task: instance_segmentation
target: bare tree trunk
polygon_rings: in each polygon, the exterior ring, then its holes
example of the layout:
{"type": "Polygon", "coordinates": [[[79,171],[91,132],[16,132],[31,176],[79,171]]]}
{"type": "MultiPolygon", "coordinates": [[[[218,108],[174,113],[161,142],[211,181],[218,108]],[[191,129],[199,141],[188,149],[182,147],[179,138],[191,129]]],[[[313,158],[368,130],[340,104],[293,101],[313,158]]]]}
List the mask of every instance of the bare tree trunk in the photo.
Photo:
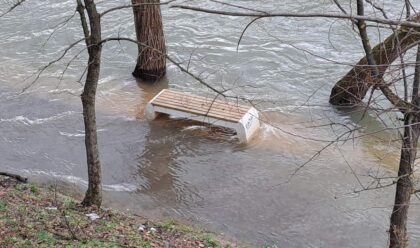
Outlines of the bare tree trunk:
{"type": "Polygon", "coordinates": [[[406,227],[411,195],[413,191],[412,173],[417,151],[417,146],[420,132],[419,117],[411,113],[410,114],[406,114],[404,124],[405,124],[403,141],[399,168],[397,185],[396,189],[395,200],[390,222],[390,248],[403,248],[407,247],[408,237],[406,227]]]}
{"type": "Polygon", "coordinates": [[[99,157],[96,122],[95,105],[96,92],[100,73],[101,53],[102,49],[101,38],[101,29],[100,16],[96,9],[96,6],[93,0],[84,0],[85,5],[89,20],[90,31],[90,35],[87,21],[84,12],[84,8],[80,0],[78,0],[78,11],[79,11],[88,49],[89,56],[87,74],[83,92],[81,96],[83,108],[83,113],[85,129],[85,141],[88,171],[88,189],[82,204],[85,206],[95,205],[100,207],[102,200],[101,175],[101,165],[99,157]]]}
{"type": "MultiPolygon", "coordinates": [[[[330,104],[341,106],[352,106],[361,102],[366,95],[368,90],[372,85],[373,81],[371,76],[367,58],[365,56],[340,80],[336,83],[331,92],[330,99],[330,104]]],[[[398,58],[400,54],[415,46],[420,40],[420,33],[414,30],[400,29],[390,36],[383,42],[375,46],[372,50],[372,54],[378,66],[377,67],[379,71],[379,77],[382,78],[389,65],[398,58]]],[[[416,17],[412,18],[416,21],[420,19],[417,15],[416,17]]]]}
{"type": "Polygon", "coordinates": [[[157,80],[163,77],[166,73],[166,50],[160,6],[160,0],[132,0],[132,5],[136,4],[140,6],[133,7],[136,33],[138,42],[143,44],[146,46],[138,45],[138,57],[136,66],[132,76],[146,80],[157,80]],[[139,5],[143,3],[145,5],[139,5]]]}
{"type": "MultiPolygon", "coordinates": [[[[387,58],[388,62],[386,65],[378,64],[378,61],[384,61],[382,56],[375,55],[371,48],[365,22],[366,21],[358,20],[357,25],[364,49],[366,55],[365,64],[369,65],[363,73],[366,73],[365,77],[371,77],[371,84],[365,84],[361,86],[366,88],[365,95],[368,87],[371,86],[379,88],[389,101],[404,114],[404,134],[402,142],[401,154],[394,206],[390,222],[390,248],[406,248],[408,238],[406,228],[407,218],[411,195],[413,191],[412,177],[412,173],[417,151],[417,145],[420,133],[420,129],[418,109],[419,104],[418,93],[415,93],[416,87],[420,81],[419,72],[420,67],[416,65],[415,76],[413,83],[412,105],[404,104],[404,106],[411,106],[408,108],[400,108],[397,106],[403,101],[388,88],[383,82],[383,74],[389,64],[391,59],[395,60],[398,56],[400,51],[398,46],[403,42],[398,42],[397,47],[393,46],[392,48],[394,55],[388,54],[387,58]],[[411,107],[416,105],[416,109],[411,107]]],[[[364,16],[364,0],[357,0],[357,15],[364,16]]],[[[417,54],[416,62],[420,63],[420,53],[417,54]]]]}
{"type": "MultiPolygon", "coordinates": [[[[393,212],[392,213],[390,223],[390,248],[397,248],[406,247],[408,239],[406,228],[408,211],[411,195],[414,190],[412,179],[412,174],[417,152],[418,141],[420,134],[420,116],[417,110],[404,115],[404,122],[405,126],[398,176],[393,212]]],[[[418,110],[420,103],[419,93],[420,77],[420,44],[417,48],[417,53],[412,92],[412,106],[418,110]]]]}

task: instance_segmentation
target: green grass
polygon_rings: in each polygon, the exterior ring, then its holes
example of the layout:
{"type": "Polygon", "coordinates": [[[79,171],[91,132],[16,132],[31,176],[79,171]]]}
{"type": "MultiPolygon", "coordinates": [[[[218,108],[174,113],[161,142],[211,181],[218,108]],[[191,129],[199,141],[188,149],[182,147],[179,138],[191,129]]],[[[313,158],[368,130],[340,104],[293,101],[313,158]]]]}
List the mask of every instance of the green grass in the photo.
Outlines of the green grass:
{"type": "Polygon", "coordinates": [[[189,226],[183,225],[178,223],[174,220],[167,220],[160,223],[159,226],[160,227],[166,230],[173,232],[180,232],[185,234],[193,238],[200,240],[202,240],[204,244],[206,247],[221,248],[229,248],[233,247],[229,244],[222,244],[213,234],[207,233],[204,232],[196,228],[189,226]]]}
{"type": "Polygon", "coordinates": [[[4,234],[0,239],[0,247],[23,248],[28,247],[84,247],[88,248],[97,247],[101,248],[118,247],[142,247],[146,248],[163,247],[166,242],[174,242],[179,247],[195,247],[199,244],[203,247],[223,248],[232,247],[231,245],[224,245],[213,235],[189,226],[179,224],[173,220],[164,221],[160,225],[147,222],[149,227],[158,228],[159,232],[139,232],[138,227],[144,220],[137,220],[136,217],[123,214],[108,210],[81,207],[75,199],[44,189],[32,184],[19,184],[8,188],[0,187],[1,198],[0,203],[0,233],[4,234]],[[85,214],[96,212],[101,218],[92,222],[85,214]],[[56,210],[45,209],[52,206],[57,206],[56,210]]]}
{"type": "Polygon", "coordinates": [[[106,248],[121,247],[118,244],[114,243],[111,242],[111,243],[104,242],[99,240],[95,240],[95,239],[90,241],[86,244],[88,248],[89,247],[104,248],[106,248]]]}
{"type": "Polygon", "coordinates": [[[57,242],[55,238],[49,233],[44,230],[41,230],[35,234],[35,238],[38,242],[38,244],[43,244],[48,246],[46,247],[51,247],[55,246],[57,242]]]}
{"type": "Polygon", "coordinates": [[[32,184],[30,184],[29,187],[31,192],[35,194],[38,194],[39,193],[39,189],[36,185],[32,184]]]}
{"type": "Polygon", "coordinates": [[[64,200],[64,204],[65,208],[71,209],[75,209],[77,208],[77,204],[78,204],[74,199],[67,197],[64,200]]]}
{"type": "Polygon", "coordinates": [[[146,240],[141,239],[137,241],[137,245],[144,248],[151,248],[152,246],[150,242],[146,240]]]}
{"type": "Polygon", "coordinates": [[[7,207],[7,203],[0,201],[0,212],[2,212],[6,211],[7,207]]]}
{"type": "Polygon", "coordinates": [[[211,246],[212,247],[218,248],[220,247],[224,247],[226,246],[222,246],[220,242],[216,240],[214,236],[209,234],[204,235],[204,238],[203,238],[207,245],[211,246]]]}

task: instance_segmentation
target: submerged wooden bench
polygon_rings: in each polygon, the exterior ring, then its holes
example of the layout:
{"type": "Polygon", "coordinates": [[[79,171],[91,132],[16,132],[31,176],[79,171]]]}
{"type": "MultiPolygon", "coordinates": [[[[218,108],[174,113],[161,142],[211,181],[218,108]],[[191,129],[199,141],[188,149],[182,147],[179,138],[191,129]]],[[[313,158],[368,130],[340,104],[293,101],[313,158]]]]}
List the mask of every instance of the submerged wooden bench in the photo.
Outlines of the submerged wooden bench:
{"type": "Polygon", "coordinates": [[[176,91],[165,89],[159,93],[147,104],[146,111],[146,115],[147,119],[152,120],[156,118],[157,114],[162,113],[178,117],[185,118],[201,122],[228,128],[231,128],[235,130],[241,143],[247,143],[259,129],[260,125],[258,111],[253,107],[243,105],[233,102],[213,97],[204,97],[176,91]]]}

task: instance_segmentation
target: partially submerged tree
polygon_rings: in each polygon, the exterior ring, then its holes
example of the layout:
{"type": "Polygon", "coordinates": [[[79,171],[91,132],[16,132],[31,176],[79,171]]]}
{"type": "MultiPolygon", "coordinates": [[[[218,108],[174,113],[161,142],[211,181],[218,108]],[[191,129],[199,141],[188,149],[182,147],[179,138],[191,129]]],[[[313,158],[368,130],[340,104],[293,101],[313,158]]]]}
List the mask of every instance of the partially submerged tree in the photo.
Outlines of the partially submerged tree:
{"type": "MultiPolygon", "coordinates": [[[[341,79],[335,84],[331,92],[330,99],[330,104],[341,106],[354,106],[360,104],[367,94],[369,89],[373,84],[370,72],[368,61],[366,57],[364,57],[341,79]]],[[[414,29],[403,28],[398,30],[372,49],[372,56],[377,63],[380,77],[383,77],[390,65],[402,54],[416,45],[420,40],[420,32],[414,29]]],[[[420,15],[417,15],[412,19],[416,21],[420,20],[420,15]]]]}
{"type": "MultiPolygon", "coordinates": [[[[372,87],[372,79],[370,73],[370,66],[367,57],[365,56],[342,78],[335,84],[331,92],[330,99],[331,104],[339,106],[354,106],[361,103],[361,102],[365,97],[370,87],[372,87]]],[[[400,58],[410,49],[419,43],[420,39],[420,35],[419,28],[408,28],[404,27],[399,29],[395,29],[390,27],[394,32],[382,42],[371,49],[373,59],[377,62],[378,76],[382,78],[389,67],[396,59],[400,58]]],[[[420,21],[420,13],[408,18],[409,21],[416,22],[420,21]]],[[[407,10],[408,16],[410,12],[408,6],[407,10]]],[[[407,7],[410,3],[406,1],[407,7]]]]}
{"type": "Polygon", "coordinates": [[[166,50],[161,11],[160,6],[160,0],[132,0],[137,41],[139,42],[137,63],[132,76],[146,80],[157,80],[163,77],[166,73],[166,50]],[[145,44],[143,46],[139,44],[145,44]]]}

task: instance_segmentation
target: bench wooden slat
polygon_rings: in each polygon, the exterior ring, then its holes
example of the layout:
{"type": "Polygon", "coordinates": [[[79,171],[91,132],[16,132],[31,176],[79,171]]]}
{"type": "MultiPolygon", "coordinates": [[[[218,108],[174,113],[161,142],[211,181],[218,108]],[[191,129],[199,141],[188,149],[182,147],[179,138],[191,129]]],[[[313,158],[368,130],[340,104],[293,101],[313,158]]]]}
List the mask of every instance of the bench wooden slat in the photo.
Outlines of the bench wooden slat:
{"type": "Polygon", "coordinates": [[[185,93],[181,93],[173,91],[165,90],[158,98],[164,97],[169,98],[175,98],[179,99],[179,98],[183,99],[190,100],[190,99],[198,102],[202,102],[211,103],[214,105],[219,105],[232,107],[245,112],[249,110],[250,107],[248,106],[241,105],[237,103],[225,100],[220,100],[220,98],[211,97],[207,97],[195,96],[191,94],[185,93]]]}
{"type": "Polygon", "coordinates": [[[187,102],[181,102],[175,99],[162,99],[160,98],[153,101],[154,106],[155,105],[168,104],[172,104],[174,109],[175,108],[180,107],[185,108],[189,108],[193,110],[202,111],[207,114],[211,116],[214,112],[215,113],[221,116],[233,117],[238,119],[238,120],[247,112],[240,112],[233,110],[226,109],[221,109],[221,107],[207,105],[197,105],[193,103],[187,102]]]}
{"type": "Polygon", "coordinates": [[[239,121],[244,114],[250,109],[250,107],[237,104],[230,102],[221,101],[213,98],[209,98],[194,96],[190,94],[177,92],[173,91],[165,90],[150,102],[153,104],[158,105],[165,104],[164,107],[169,107],[173,109],[181,108],[185,111],[189,112],[193,111],[195,115],[196,114],[201,114],[206,116],[232,120],[239,121]],[[188,111],[189,108],[192,111],[188,111]]]}
{"type": "Polygon", "coordinates": [[[226,120],[228,121],[235,122],[239,121],[239,119],[235,117],[231,117],[220,115],[219,115],[216,113],[212,113],[208,114],[207,111],[193,109],[186,107],[182,107],[178,106],[176,107],[169,103],[160,103],[156,106],[159,106],[164,107],[176,110],[179,110],[196,115],[197,115],[203,116],[204,119],[206,116],[222,120],[226,120]]]}
{"type": "Polygon", "coordinates": [[[204,101],[197,101],[194,99],[189,99],[185,97],[173,97],[166,95],[155,99],[154,103],[158,100],[175,102],[179,104],[183,104],[187,105],[192,106],[192,105],[207,109],[207,110],[211,108],[216,109],[223,112],[228,112],[228,113],[232,112],[240,114],[244,114],[248,111],[250,107],[246,108],[239,108],[235,106],[225,104],[221,104],[216,102],[204,101]]]}
{"type": "Polygon", "coordinates": [[[188,109],[192,110],[186,112],[190,112],[194,111],[194,113],[199,113],[203,115],[211,117],[214,115],[216,115],[221,118],[230,118],[236,120],[234,121],[239,121],[240,119],[243,115],[239,114],[231,113],[223,113],[220,111],[216,109],[210,109],[192,106],[183,104],[179,105],[170,101],[164,101],[158,100],[154,102],[155,107],[156,106],[165,106],[163,107],[171,106],[172,109],[182,108],[183,109],[188,109]]]}

